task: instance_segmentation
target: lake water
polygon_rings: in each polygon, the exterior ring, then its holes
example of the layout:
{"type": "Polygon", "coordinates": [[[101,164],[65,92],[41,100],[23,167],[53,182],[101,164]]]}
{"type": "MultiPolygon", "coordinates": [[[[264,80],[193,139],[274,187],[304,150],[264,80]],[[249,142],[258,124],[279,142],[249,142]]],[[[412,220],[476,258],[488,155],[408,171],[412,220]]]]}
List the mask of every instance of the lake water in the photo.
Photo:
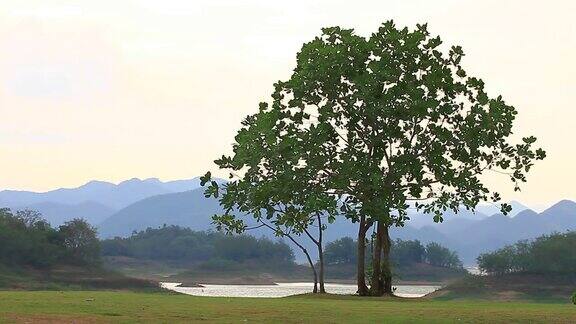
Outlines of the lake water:
{"type": "MultiPolygon", "coordinates": [[[[313,283],[279,283],[275,285],[217,285],[203,284],[204,287],[177,287],[180,283],[171,283],[165,282],[161,284],[163,288],[190,295],[199,296],[224,297],[260,297],[275,298],[307,293],[312,292],[313,283]]],[[[421,297],[442,287],[439,286],[421,285],[398,285],[395,294],[402,297],[421,297]]],[[[327,293],[338,294],[356,294],[356,285],[346,284],[331,284],[325,284],[327,293]]]]}

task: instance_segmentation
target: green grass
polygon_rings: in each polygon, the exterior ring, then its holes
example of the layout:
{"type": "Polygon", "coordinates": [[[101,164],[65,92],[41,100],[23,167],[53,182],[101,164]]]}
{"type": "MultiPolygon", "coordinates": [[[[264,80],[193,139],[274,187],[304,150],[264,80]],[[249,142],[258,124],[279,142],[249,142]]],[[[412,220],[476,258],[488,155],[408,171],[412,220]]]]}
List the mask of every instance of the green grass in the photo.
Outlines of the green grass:
{"type": "Polygon", "coordinates": [[[0,296],[0,322],[112,322],[116,323],[129,322],[162,322],[166,323],[203,321],[208,322],[260,322],[273,323],[308,322],[351,323],[356,322],[371,323],[382,322],[391,323],[400,322],[443,323],[448,322],[473,323],[576,323],[576,306],[567,303],[563,304],[475,301],[440,301],[427,299],[415,300],[375,298],[363,298],[351,296],[317,296],[305,295],[277,299],[197,297],[166,293],[146,293],[95,291],[73,291],[61,292],[39,291],[1,291],[0,296]]]}

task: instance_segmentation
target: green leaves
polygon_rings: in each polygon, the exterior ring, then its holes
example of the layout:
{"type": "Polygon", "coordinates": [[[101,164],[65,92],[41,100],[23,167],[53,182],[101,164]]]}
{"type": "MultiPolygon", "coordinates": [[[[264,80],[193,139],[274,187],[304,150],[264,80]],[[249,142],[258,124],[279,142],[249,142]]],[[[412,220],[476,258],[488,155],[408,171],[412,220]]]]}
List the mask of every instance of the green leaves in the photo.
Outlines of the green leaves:
{"type": "Polygon", "coordinates": [[[257,113],[246,118],[235,139],[233,155],[216,160],[218,166],[229,171],[241,171],[242,176],[221,188],[213,184],[206,189],[209,196],[218,197],[231,214],[251,214],[255,221],[267,221],[277,228],[300,232],[310,225],[310,216],[319,213],[331,219],[343,215],[356,222],[361,214],[369,220],[383,220],[392,225],[403,225],[408,219],[406,212],[413,201],[419,201],[416,207],[441,223],[445,210],[473,209],[479,202],[487,200],[498,201],[502,198],[481,180],[482,173],[491,170],[509,177],[517,191],[536,161],[547,156],[541,148],[535,148],[536,138],[527,135],[519,144],[510,140],[517,111],[499,96],[491,97],[484,90],[484,81],[468,74],[460,64],[465,52],[460,46],[452,46],[447,54],[442,50],[440,37],[430,35],[426,25],[418,25],[414,30],[396,27],[392,21],[387,21],[369,37],[357,36],[354,31],[335,27],[325,28],[320,35],[303,46],[296,59],[296,68],[289,79],[275,83],[271,103],[260,103],[257,113]]]}
{"type": "Polygon", "coordinates": [[[205,186],[206,183],[211,180],[211,173],[209,170],[205,175],[200,177],[200,184],[201,186],[205,186]]]}
{"type": "Polygon", "coordinates": [[[501,204],[501,209],[500,209],[502,214],[506,215],[512,211],[512,206],[506,203],[502,203],[504,204],[501,204]]]}
{"type": "Polygon", "coordinates": [[[238,220],[235,216],[228,214],[221,215],[215,215],[212,217],[213,223],[216,227],[218,231],[223,231],[228,234],[240,234],[244,232],[247,226],[245,224],[242,220],[238,220]]]}
{"type": "Polygon", "coordinates": [[[433,218],[434,222],[439,223],[443,222],[443,218],[441,213],[438,211],[437,211],[434,216],[433,218]]]}

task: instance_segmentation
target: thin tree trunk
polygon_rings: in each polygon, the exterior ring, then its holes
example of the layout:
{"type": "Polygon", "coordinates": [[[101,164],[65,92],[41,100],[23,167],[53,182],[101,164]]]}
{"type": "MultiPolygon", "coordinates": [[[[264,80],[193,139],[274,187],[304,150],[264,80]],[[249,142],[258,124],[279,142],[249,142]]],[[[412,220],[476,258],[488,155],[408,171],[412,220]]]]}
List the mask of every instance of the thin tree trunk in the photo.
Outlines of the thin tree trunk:
{"type": "Polygon", "coordinates": [[[318,276],[316,270],[310,257],[310,256],[306,250],[305,248],[304,250],[303,250],[312,269],[313,273],[313,278],[314,282],[313,293],[318,293],[318,276]]]}
{"type": "MultiPolygon", "coordinates": [[[[282,231],[282,235],[289,238],[292,242],[300,248],[306,256],[308,262],[312,270],[313,274],[314,282],[313,293],[317,293],[318,291],[318,276],[313,262],[306,248],[295,240],[292,236],[282,231]]],[[[262,223],[262,224],[272,230],[275,230],[271,226],[263,222],[262,223]]]]}
{"type": "Polygon", "coordinates": [[[391,242],[389,234],[389,226],[387,225],[382,227],[382,234],[380,235],[383,243],[382,249],[383,251],[382,269],[383,287],[383,294],[389,295],[393,295],[392,286],[392,271],[390,257],[391,246],[391,242]]]}
{"type": "Polygon", "coordinates": [[[316,269],[312,260],[309,253],[308,253],[307,249],[298,243],[290,236],[288,236],[290,240],[296,244],[303,252],[306,256],[308,262],[312,270],[313,274],[314,284],[313,293],[318,293],[318,275],[316,269]]]}
{"type": "Polygon", "coordinates": [[[319,266],[320,270],[319,273],[320,293],[325,293],[324,276],[324,260],[323,255],[322,238],[322,234],[323,230],[321,220],[321,216],[317,214],[317,219],[319,226],[319,238],[317,239],[306,229],[304,229],[304,232],[311,240],[317,247],[319,256],[319,266]]]}
{"type": "Polygon", "coordinates": [[[357,293],[361,296],[367,296],[369,292],[366,284],[365,273],[365,261],[366,239],[366,233],[368,228],[366,224],[365,216],[361,216],[360,221],[358,233],[357,246],[357,293]]]}
{"type": "Polygon", "coordinates": [[[319,228],[319,234],[317,244],[319,256],[320,269],[319,272],[320,293],[326,293],[325,289],[324,280],[324,267],[323,242],[323,231],[321,217],[318,213],[317,217],[319,228]]]}
{"type": "Polygon", "coordinates": [[[381,259],[382,253],[382,249],[383,245],[381,233],[382,233],[382,228],[384,225],[382,221],[378,221],[377,224],[376,242],[374,246],[373,251],[372,265],[373,269],[370,289],[373,296],[381,296],[383,293],[382,266],[381,259]]]}

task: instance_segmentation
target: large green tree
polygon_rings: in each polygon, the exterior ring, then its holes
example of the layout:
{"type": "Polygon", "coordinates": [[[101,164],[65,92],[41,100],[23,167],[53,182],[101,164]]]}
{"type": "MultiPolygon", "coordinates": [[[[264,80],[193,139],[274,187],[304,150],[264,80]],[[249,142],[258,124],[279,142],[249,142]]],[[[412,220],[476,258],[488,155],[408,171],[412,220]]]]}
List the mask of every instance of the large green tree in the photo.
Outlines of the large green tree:
{"type": "MultiPolygon", "coordinates": [[[[534,161],[545,157],[544,151],[533,147],[536,139],[532,137],[519,138],[518,143],[512,142],[513,124],[517,111],[499,96],[493,98],[486,93],[483,80],[467,75],[461,64],[464,53],[458,45],[442,51],[440,38],[431,36],[425,25],[417,25],[416,29],[397,28],[392,21],[385,23],[368,38],[356,35],[353,30],[336,27],[323,29],[322,34],[303,46],[297,57],[296,68],[288,80],[276,83],[271,104],[262,104],[258,113],[247,118],[248,122],[261,120],[252,142],[262,141],[272,146],[271,152],[281,152],[271,164],[268,155],[261,155],[261,145],[246,146],[242,156],[253,154],[251,165],[265,175],[274,174],[274,182],[262,177],[258,183],[265,190],[304,190],[313,192],[325,202],[336,201],[342,214],[358,224],[358,291],[362,296],[369,293],[365,278],[364,260],[366,233],[371,226],[377,227],[372,259],[371,293],[375,295],[392,294],[389,227],[403,225],[408,219],[407,210],[411,205],[441,222],[443,212],[450,209],[457,213],[462,208],[474,209],[480,201],[499,201],[501,197],[481,180],[481,175],[490,170],[507,175],[518,191],[534,161]]],[[[239,159],[237,155],[219,160],[233,162],[239,159]]],[[[241,129],[237,138],[236,150],[243,133],[241,129]]],[[[503,203],[503,213],[510,207],[503,203]]]]}

